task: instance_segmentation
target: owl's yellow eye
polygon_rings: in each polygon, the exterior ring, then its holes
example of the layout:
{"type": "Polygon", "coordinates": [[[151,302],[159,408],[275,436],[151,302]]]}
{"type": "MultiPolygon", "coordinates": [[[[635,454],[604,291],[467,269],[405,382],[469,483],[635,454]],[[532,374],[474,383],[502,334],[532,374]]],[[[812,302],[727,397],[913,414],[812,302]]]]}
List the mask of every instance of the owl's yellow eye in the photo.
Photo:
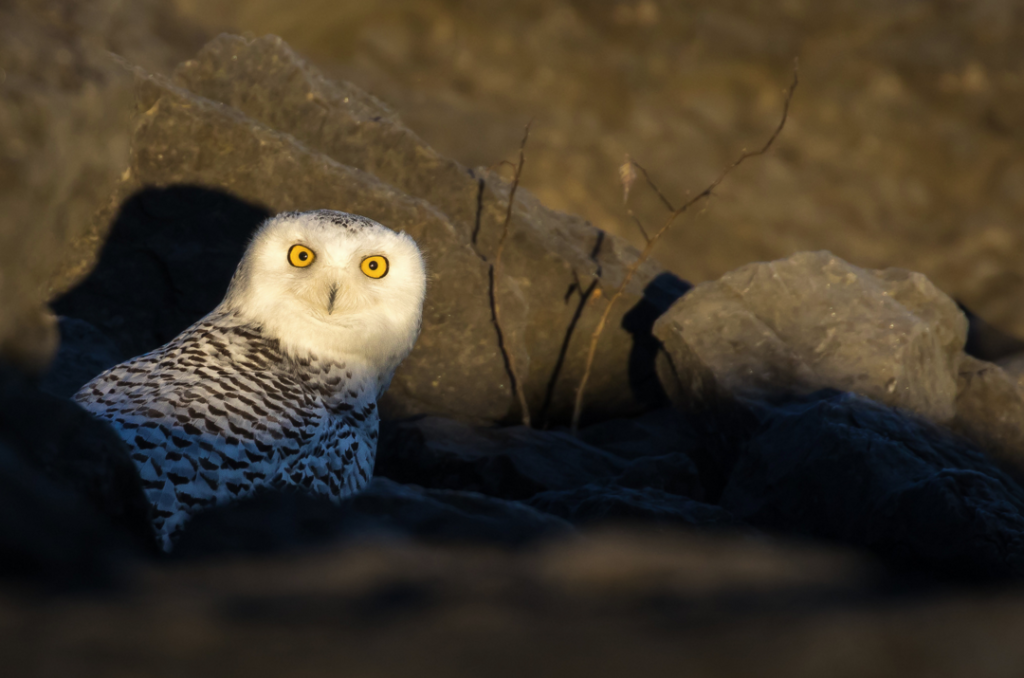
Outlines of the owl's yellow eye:
{"type": "Polygon", "coordinates": [[[389,267],[388,260],[383,256],[375,255],[366,258],[362,261],[360,267],[363,273],[369,277],[376,279],[382,278],[388,273],[389,267]]]}
{"type": "Polygon", "coordinates": [[[296,267],[303,268],[308,266],[313,263],[315,256],[314,252],[305,246],[296,244],[291,247],[288,252],[288,260],[291,265],[296,267]]]}

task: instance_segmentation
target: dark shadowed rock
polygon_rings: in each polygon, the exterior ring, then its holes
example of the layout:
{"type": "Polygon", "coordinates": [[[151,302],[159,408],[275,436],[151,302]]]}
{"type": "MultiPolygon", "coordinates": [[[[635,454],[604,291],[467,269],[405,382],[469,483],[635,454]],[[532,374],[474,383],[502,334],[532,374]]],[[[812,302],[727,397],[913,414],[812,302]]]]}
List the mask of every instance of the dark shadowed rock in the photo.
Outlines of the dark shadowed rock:
{"type": "Polygon", "coordinates": [[[958,366],[968,323],[954,302],[921,275],[897,269],[870,271],[856,267],[826,252],[797,254],[785,260],[748,265],[690,291],[656,322],[654,331],[666,348],[658,369],[671,397],[685,407],[733,396],[756,397],[777,394],[806,394],[823,387],[852,391],[922,415],[942,424],[955,416],[958,366]]]}
{"type": "Polygon", "coordinates": [[[72,403],[37,391],[24,379],[6,370],[0,374],[0,574],[27,577],[57,588],[110,584],[116,580],[117,562],[130,554],[155,553],[155,543],[150,526],[150,511],[134,466],[117,434],[72,403]]]}
{"type": "MultiPolygon", "coordinates": [[[[140,552],[152,551],[155,545],[150,524],[150,511],[135,466],[119,436],[105,424],[98,421],[72,402],[37,391],[23,379],[7,373],[0,380],[0,441],[29,467],[36,470],[67,496],[88,506],[105,519],[126,541],[130,540],[140,552]]],[[[8,518],[19,519],[16,514],[5,514],[8,518]]]]}
{"type": "Polygon", "coordinates": [[[651,456],[659,456],[680,452],[690,453],[701,446],[703,442],[701,433],[697,430],[693,416],[670,407],[666,407],[632,418],[608,419],[580,429],[577,435],[579,440],[612,453],[625,459],[634,459],[651,456]]]}
{"type": "Polygon", "coordinates": [[[109,337],[89,323],[81,319],[68,317],[59,317],[60,346],[53,361],[40,381],[39,387],[44,392],[59,398],[70,398],[82,386],[98,374],[123,360],[123,354],[109,337]]]}
{"type": "Polygon", "coordinates": [[[473,427],[455,421],[432,417],[393,423],[383,428],[374,472],[402,483],[414,483],[425,487],[474,491],[488,495],[510,499],[523,499],[543,491],[575,488],[595,482],[610,482],[626,469],[626,461],[576,439],[564,432],[547,432],[519,427],[497,428],[473,427]]]}
{"type": "Polygon", "coordinates": [[[721,507],[757,527],[837,540],[866,547],[895,560],[939,572],[976,577],[1024,575],[1024,490],[967,442],[926,421],[908,416],[855,395],[824,392],[801,401],[759,409],[762,425],[743,448],[720,501],[721,507]]]}
{"type": "Polygon", "coordinates": [[[633,488],[603,485],[590,485],[570,490],[542,492],[527,500],[530,506],[561,517],[575,524],[594,524],[607,522],[651,524],[655,525],[676,524],[706,528],[743,528],[744,524],[722,508],[661,490],[648,487],[633,488]]]}
{"type": "Polygon", "coordinates": [[[644,489],[650,488],[672,494],[702,501],[705,494],[697,465],[690,456],[680,453],[658,456],[647,456],[633,460],[616,480],[617,484],[625,488],[644,489]]]}
{"type": "Polygon", "coordinates": [[[384,478],[374,478],[367,490],[348,501],[349,509],[366,521],[410,535],[431,540],[490,543],[516,545],[543,537],[563,536],[572,529],[569,525],[556,517],[538,511],[523,503],[486,496],[475,492],[424,488],[399,484],[384,478]]]}
{"type": "Polygon", "coordinates": [[[969,355],[984,361],[995,362],[1000,362],[1024,351],[1024,341],[999,329],[972,312],[962,304],[958,304],[969,322],[967,337],[964,351],[969,355]]]}
{"type": "Polygon", "coordinates": [[[0,442],[0,574],[35,580],[59,588],[108,583],[111,579],[111,532],[94,510],[73,493],[48,479],[44,474],[27,463],[7,446],[0,442]]]}
{"type": "MultiPolygon", "coordinates": [[[[151,350],[173,338],[220,302],[252,231],[269,215],[266,211],[226,195],[190,186],[142,191],[122,204],[95,269],[81,284],[53,303],[53,308],[63,316],[84,320],[94,326],[116,347],[118,362],[151,350]]],[[[72,344],[80,338],[71,334],[67,339],[72,344]]]]}
{"type": "Polygon", "coordinates": [[[298,547],[355,539],[377,538],[392,539],[417,538],[434,541],[457,542],[476,542],[513,545],[570,531],[570,526],[558,518],[538,511],[518,502],[501,500],[471,492],[432,490],[399,484],[384,478],[374,478],[362,493],[337,505],[325,498],[299,493],[266,492],[201,513],[192,520],[176,545],[173,556],[192,557],[234,552],[243,553],[270,553],[298,547]]]}

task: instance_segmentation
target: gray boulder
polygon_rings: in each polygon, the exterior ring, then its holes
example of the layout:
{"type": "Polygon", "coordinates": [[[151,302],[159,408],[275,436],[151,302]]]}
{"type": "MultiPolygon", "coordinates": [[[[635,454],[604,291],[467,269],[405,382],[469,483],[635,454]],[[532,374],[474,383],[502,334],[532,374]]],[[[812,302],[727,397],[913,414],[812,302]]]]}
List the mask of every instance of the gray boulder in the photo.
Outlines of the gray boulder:
{"type": "Polygon", "coordinates": [[[825,387],[855,392],[887,404],[914,412],[938,422],[950,422],[956,413],[957,371],[968,325],[957,305],[920,274],[894,269],[871,271],[858,268],[826,252],[796,254],[786,260],[748,265],[690,291],[654,324],[654,332],[666,348],[658,370],[673,400],[688,407],[730,396],[759,397],[783,394],[806,394],[825,387]]]}
{"type": "Polygon", "coordinates": [[[690,291],[656,322],[653,330],[665,347],[658,364],[659,374],[674,403],[685,410],[717,409],[711,429],[718,428],[728,440],[731,421],[744,419],[742,401],[808,394],[823,388],[853,392],[924,417],[966,437],[1002,462],[1024,470],[1024,394],[1017,379],[1000,367],[964,353],[968,320],[955,302],[931,284],[923,275],[893,268],[877,271],[858,268],[826,252],[796,254],[785,260],[749,265],[690,291]]]}

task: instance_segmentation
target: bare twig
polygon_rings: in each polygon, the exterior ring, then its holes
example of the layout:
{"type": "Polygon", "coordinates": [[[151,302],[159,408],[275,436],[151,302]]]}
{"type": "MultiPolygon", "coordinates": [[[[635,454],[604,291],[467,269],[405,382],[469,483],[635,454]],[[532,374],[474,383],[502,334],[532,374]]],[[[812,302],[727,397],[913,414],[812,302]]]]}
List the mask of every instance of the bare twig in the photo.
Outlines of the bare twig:
{"type": "Polygon", "coordinates": [[[670,212],[674,212],[675,210],[671,203],[654,183],[646,169],[638,163],[632,160],[628,161],[643,174],[646,182],[657,195],[668,210],[670,212]]]}
{"type": "Polygon", "coordinates": [[[578,431],[579,423],[582,411],[586,386],[590,376],[599,339],[604,330],[614,305],[622,295],[638,269],[649,257],[658,240],[672,226],[676,219],[699,201],[710,196],[723,180],[742,163],[749,158],[762,155],[769,150],[782,130],[786,122],[791,101],[799,81],[798,74],[798,63],[795,62],[791,84],[786,93],[780,122],[767,141],[758,151],[745,151],[702,191],[688,200],[679,208],[673,209],[670,203],[655,185],[644,168],[637,164],[633,163],[642,173],[650,186],[659,196],[670,212],[663,226],[647,241],[646,245],[636,260],[629,266],[619,287],[609,300],[592,334],[583,374],[577,390],[571,426],[574,432],[578,431]]]}
{"type": "MultiPolygon", "coordinates": [[[[499,337],[499,345],[504,354],[512,382],[512,386],[518,398],[522,413],[522,421],[524,426],[530,427],[531,423],[529,408],[524,389],[524,382],[522,376],[518,372],[512,352],[507,348],[502,328],[501,311],[498,290],[498,283],[501,279],[502,265],[502,256],[509,232],[510,222],[516,193],[525,161],[525,148],[529,135],[531,122],[526,124],[519,148],[518,162],[514,167],[515,171],[511,185],[503,228],[496,252],[492,269],[492,301],[494,318],[499,337]]],[[[508,161],[502,161],[498,166],[506,164],[511,165],[508,161]]]]}

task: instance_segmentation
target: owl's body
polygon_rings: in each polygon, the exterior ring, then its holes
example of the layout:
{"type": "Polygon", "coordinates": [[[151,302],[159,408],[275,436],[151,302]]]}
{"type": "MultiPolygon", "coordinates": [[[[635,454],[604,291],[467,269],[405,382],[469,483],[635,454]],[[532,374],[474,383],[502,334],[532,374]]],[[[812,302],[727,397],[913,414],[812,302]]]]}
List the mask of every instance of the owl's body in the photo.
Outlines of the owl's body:
{"type": "Polygon", "coordinates": [[[425,281],[422,262],[413,240],[364,218],[332,212],[281,215],[267,222],[254,238],[221,306],[164,346],[108,370],[83,387],[74,397],[83,407],[111,424],[128,444],[154,511],[154,530],[167,551],[189,516],[203,509],[249,495],[261,487],[305,490],[339,500],[364,488],[372,474],[378,434],[377,398],[386,390],[395,368],[410,350],[418,332],[425,281]],[[297,246],[310,254],[285,268],[273,260],[286,251],[291,259],[297,246]],[[365,268],[367,259],[380,259],[385,272],[377,279],[365,268]]]}

